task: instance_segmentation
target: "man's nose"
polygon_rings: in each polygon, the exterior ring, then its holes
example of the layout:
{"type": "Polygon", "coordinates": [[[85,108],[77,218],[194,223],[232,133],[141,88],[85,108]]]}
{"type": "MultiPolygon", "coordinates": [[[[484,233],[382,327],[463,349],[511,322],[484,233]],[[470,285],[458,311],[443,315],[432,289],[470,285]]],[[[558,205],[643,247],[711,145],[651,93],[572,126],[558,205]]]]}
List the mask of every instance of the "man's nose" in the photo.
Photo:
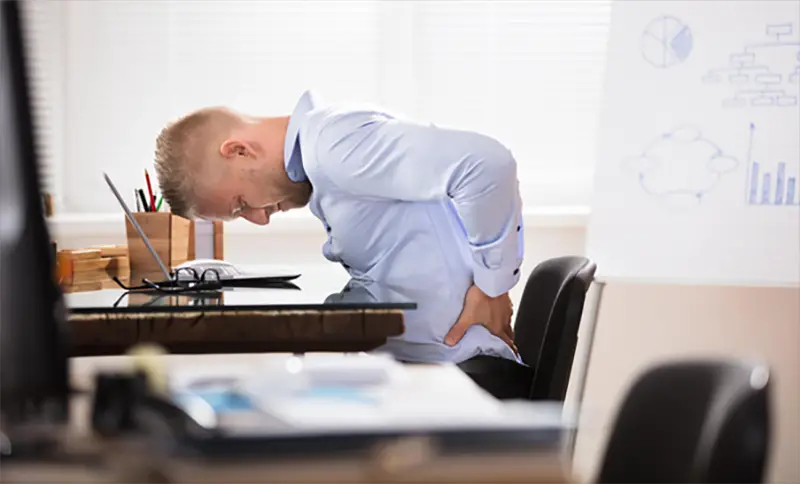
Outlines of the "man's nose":
{"type": "Polygon", "coordinates": [[[261,225],[267,225],[269,222],[269,216],[264,209],[259,209],[247,208],[240,213],[241,217],[254,224],[261,225]]]}

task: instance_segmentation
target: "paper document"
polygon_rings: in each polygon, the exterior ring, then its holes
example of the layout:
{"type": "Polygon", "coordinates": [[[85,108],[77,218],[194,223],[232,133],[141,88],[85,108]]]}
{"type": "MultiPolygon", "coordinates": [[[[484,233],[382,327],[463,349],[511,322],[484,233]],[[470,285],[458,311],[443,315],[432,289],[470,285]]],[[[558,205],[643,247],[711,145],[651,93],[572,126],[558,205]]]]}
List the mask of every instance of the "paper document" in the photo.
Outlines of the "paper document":
{"type": "Polygon", "coordinates": [[[261,364],[250,367],[217,368],[207,372],[201,368],[177,369],[171,384],[176,399],[197,408],[196,401],[200,397],[215,413],[216,419],[203,418],[236,432],[342,432],[468,429],[496,428],[557,427],[562,425],[560,407],[551,407],[543,413],[542,408],[519,403],[512,405],[499,401],[481,389],[455,365],[403,365],[386,356],[360,354],[354,355],[309,354],[304,356],[268,355],[261,364]]]}

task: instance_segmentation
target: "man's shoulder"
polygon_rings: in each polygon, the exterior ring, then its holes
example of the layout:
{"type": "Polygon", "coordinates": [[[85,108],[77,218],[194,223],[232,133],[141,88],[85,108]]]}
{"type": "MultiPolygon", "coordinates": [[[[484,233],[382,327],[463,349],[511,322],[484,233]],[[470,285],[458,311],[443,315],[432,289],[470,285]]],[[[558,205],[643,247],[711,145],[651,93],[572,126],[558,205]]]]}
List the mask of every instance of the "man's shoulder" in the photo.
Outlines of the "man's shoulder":
{"type": "Polygon", "coordinates": [[[359,128],[367,123],[391,119],[399,119],[398,115],[385,108],[369,103],[343,103],[345,102],[318,106],[308,113],[305,126],[307,136],[318,138],[324,134],[336,136],[359,128]]]}
{"type": "Polygon", "coordinates": [[[387,121],[397,119],[394,114],[377,106],[366,103],[340,103],[317,106],[307,114],[306,121],[301,129],[301,138],[304,149],[313,154],[313,167],[306,167],[315,170],[324,169],[332,164],[337,165],[341,162],[346,154],[352,154],[351,150],[376,126],[387,121]]]}

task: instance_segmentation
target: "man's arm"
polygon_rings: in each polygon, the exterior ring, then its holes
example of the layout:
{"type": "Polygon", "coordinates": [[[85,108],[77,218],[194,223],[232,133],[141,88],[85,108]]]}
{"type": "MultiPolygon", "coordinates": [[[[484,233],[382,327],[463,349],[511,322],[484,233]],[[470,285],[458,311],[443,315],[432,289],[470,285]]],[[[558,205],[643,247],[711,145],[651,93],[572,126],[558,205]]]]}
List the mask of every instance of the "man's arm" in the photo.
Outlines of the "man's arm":
{"type": "Polygon", "coordinates": [[[407,201],[423,201],[452,199],[464,226],[473,254],[474,283],[488,296],[495,297],[509,291],[519,281],[519,266],[522,260],[522,226],[516,162],[508,149],[492,138],[472,132],[447,129],[395,119],[379,112],[362,111],[333,115],[321,130],[316,147],[321,170],[338,187],[350,193],[377,198],[407,201]]]}

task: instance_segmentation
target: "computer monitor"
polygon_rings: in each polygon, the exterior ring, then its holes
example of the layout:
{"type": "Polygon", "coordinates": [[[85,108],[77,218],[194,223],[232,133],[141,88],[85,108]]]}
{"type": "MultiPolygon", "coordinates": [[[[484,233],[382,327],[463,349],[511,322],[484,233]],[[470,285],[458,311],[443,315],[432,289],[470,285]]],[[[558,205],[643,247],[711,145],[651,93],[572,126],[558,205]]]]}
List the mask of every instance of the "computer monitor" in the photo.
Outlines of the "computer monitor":
{"type": "Polygon", "coordinates": [[[0,1],[0,412],[5,433],[8,425],[31,420],[48,422],[66,418],[66,403],[69,392],[66,334],[66,310],[61,292],[54,281],[54,261],[40,194],[38,160],[34,139],[20,5],[19,1],[0,1]]]}

